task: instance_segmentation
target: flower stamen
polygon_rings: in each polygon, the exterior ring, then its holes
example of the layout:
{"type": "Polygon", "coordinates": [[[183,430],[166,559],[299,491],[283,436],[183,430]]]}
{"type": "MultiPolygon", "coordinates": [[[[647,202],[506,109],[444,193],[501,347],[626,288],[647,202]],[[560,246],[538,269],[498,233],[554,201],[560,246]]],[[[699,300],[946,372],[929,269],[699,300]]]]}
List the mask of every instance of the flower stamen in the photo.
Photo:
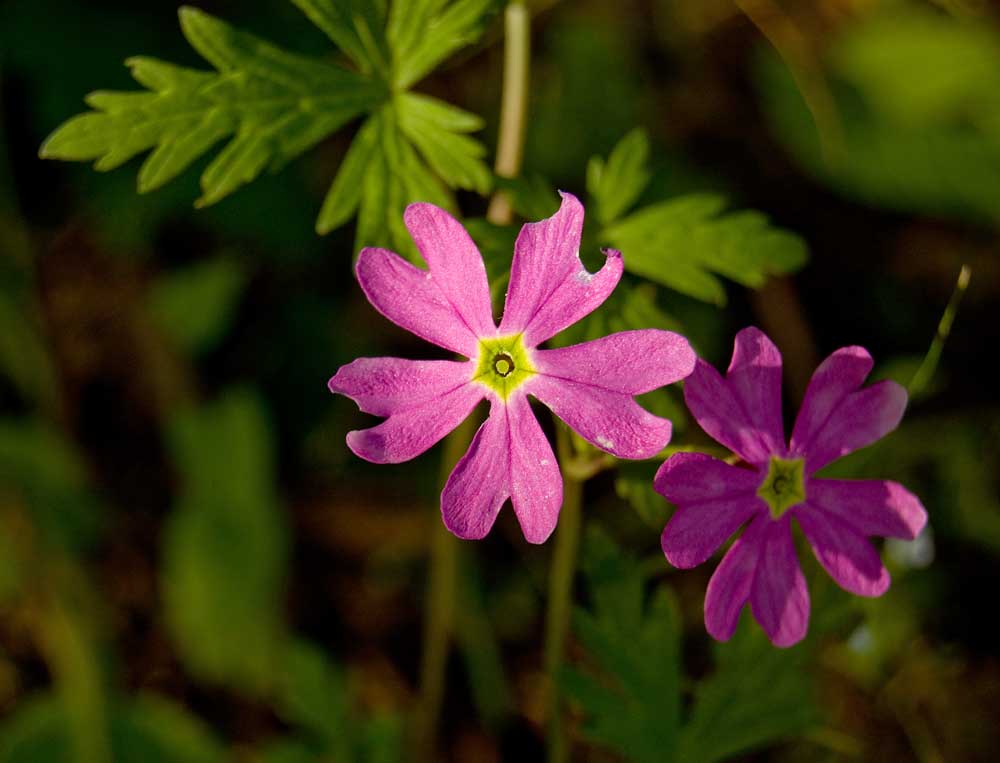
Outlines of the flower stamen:
{"type": "Polygon", "coordinates": [[[806,500],[804,473],[804,459],[782,459],[772,455],[770,458],[769,471],[757,491],[757,495],[767,503],[772,517],[777,520],[790,508],[806,500]]]}
{"type": "Polygon", "coordinates": [[[528,349],[524,345],[521,334],[485,339],[479,340],[479,358],[473,380],[485,386],[494,392],[503,400],[507,399],[512,390],[524,383],[535,371],[531,363],[528,349]]]}

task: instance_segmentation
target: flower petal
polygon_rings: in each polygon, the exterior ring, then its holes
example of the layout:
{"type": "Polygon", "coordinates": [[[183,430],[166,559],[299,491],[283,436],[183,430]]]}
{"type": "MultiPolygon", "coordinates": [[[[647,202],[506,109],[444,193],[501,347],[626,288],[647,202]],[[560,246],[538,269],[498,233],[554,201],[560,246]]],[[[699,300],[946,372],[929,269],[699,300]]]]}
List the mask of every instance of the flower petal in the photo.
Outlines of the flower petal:
{"type": "Polygon", "coordinates": [[[523,226],[516,241],[508,293],[500,329],[500,335],[522,333],[527,346],[534,347],[590,313],[606,300],[619,281],[623,270],[621,253],[605,249],[606,263],[597,273],[591,274],[584,267],[579,257],[584,211],[579,201],[570,194],[561,192],[562,202],[559,210],[550,218],[523,226]]]}
{"type": "Polygon", "coordinates": [[[551,447],[530,407],[526,395],[514,395],[509,398],[507,407],[511,436],[510,459],[511,464],[510,489],[512,504],[526,540],[531,543],[543,543],[552,533],[556,525],[563,498],[562,480],[558,464],[551,447]]]}
{"type": "Polygon", "coordinates": [[[404,222],[422,256],[427,263],[433,280],[442,294],[473,333],[478,337],[496,335],[496,327],[493,320],[487,275],[481,254],[464,227],[445,210],[428,203],[417,203],[408,205],[404,213],[404,222]]]}
{"type": "Polygon", "coordinates": [[[725,379],[707,362],[699,360],[694,371],[685,384],[685,402],[704,431],[747,461],[759,465],[766,464],[771,454],[783,455],[785,450],[781,408],[781,355],[764,333],[753,327],[740,331],[735,338],[733,357],[725,379]]]}
{"type": "Polygon", "coordinates": [[[904,388],[892,381],[883,381],[859,390],[872,367],[871,355],[862,347],[847,347],[835,351],[815,370],[794,427],[790,451],[806,458],[806,472],[811,473],[842,456],[876,441],[897,427],[906,407],[907,394],[904,388]]]}
{"type": "Polygon", "coordinates": [[[593,341],[556,349],[536,351],[533,355],[537,371],[546,375],[581,382],[589,385],[632,395],[641,394],[677,381],[689,375],[694,367],[696,356],[685,338],[672,332],[650,329],[619,332],[593,341]]]}
{"type": "Polygon", "coordinates": [[[659,469],[654,479],[654,488],[679,507],[666,525],[661,536],[661,547],[668,561],[676,567],[686,569],[694,567],[704,562],[745,522],[758,512],[768,510],[755,493],[761,477],[756,471],[735,467],[705,454],[693,453],[678,453],[666,461],[659,469]]]}
{"type": "Polygon", "coordinates": [[[927,514],[919,499],[900,484],[891,481],[811,479],[807,487],[808,503],[846,522],[864,536],[894,537],[909,540],[914,540],[926,524],[927,514]]]}
{"type": "Polygon", "coordinates": [[[506,403],[495,399],[488,419],[480,428],[468,450],[453,470],[442,493],[442,517],[447,529],[463,539],[480,539],[488,533],[505,501],[510,497],[527,541],[539,544],[548,538],[555,526],[562,500],[562,482],[555,457],[524,395],[514,394],[506,403]]]}
{"type": "Polygon", "coordinates": [[[706,630],[718,641],[728,641],[732,636],[738,624],[740,612],[750,596],[765,534],[771,520],[760,514],[750,524],[742,536],[734,542],[713,574],[707,587],[704,607],[706,630]]]}
{"type": "Polygon", "coordinates": [[[363,459],[376,463],[397,463],[409,460],[424,452],[450,432],[469,415],[475,406],[485,396],[482,387],[471,383],[466,383],[440,395],[394,413],[382,423],[369,429],[352,431],[347,434],[347,444],[354,453],[363,459]]]}
{"type": "Polygon", "coordinates": [[[907,403],[907,392],[902,386],[891,380],[885,380],[848,395],[837,410],[812,440],[802,444],[802,452],[806,459],[806,472],[812,473],[833,461],[877,441],[896,428],[901,420],[907,403]]]}
{"type": "Polygon", "coordinates": [[[536,374],[525,383],[525,389],[544,403],[562,420],[584,438],[596,446],[620,458],[633,459],[651,458],[669,443],[672,429],[671,422],[651,414],[636,403],[630,395],[616,392],[582,383],[536,374]]]}
{"type": "Polygon", "coordinates": [[[430,272],[417,268],[391,251],[375,248],[365,248],[359,254],[356,273],[360,286],[373,307],[389,320],[417,336],[444,348],[473,359],[478,355],[478,338],[440,289],[430,272]]]}
{"type": "Polygon", "coordinates": [[[890,577],[877,552],[866,538],[837,517],[807,504],[796,508],[794,515],[810,544],[817,558],[837,584],[849,592],[860,596],[873,597],[882,595],[889,587],[890,577]]]}
{"type": "Polygon", "coordinates": [[[340,368],[327,385],[332,392],[344,395],[354,400],[362,411],[379,416],[387,416],[439,397],[468,382],[475,375],[476,365],[474,361],[422,360],[418,361],[385,357],[381,358],[360,358],[340,368]]]}
{"type": "Polygon", "coordinates": [[[768,521],[762,544],[750,598],[751,610],[773,644],[779,647],[789,647],[800,641],[805,635],[808,628],[810,605],[806,582],[798,561],[790,529],[790,522],[787,516],[780,521],[768,521]]]}

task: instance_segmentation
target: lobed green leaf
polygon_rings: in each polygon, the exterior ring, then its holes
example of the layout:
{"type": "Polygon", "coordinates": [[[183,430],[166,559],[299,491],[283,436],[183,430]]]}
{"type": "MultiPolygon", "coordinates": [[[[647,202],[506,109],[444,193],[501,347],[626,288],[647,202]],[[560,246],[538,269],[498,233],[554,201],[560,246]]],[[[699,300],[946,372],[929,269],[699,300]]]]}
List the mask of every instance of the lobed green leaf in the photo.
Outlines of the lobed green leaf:
{"type": "Polygon", "coordinates": [[[617,219],[636,202],[648,185],[652,175],[648,168],[650,148],[648,136],[642,128],[636,128],[623,137],[612,151],[606,162],[599,157],[593,157],[587,167],[587,190],[596,206],[594,213],[602,226],[607,226],[617,219]]]}
{"type": "Polygon", "coordinates": [[[771,226],[765,215],[755,212],[720,214],[725,204],[721,196],[710,194],[695,194],[645,207],[601,232],[604,241],[623,252],[625,265],[629,271],[702,300],[723,304],[726,300],[723,288],[713,272],[750,287],[760,287],[770,275],[790,272],[802,266],[808,257],[805,244],[797,235],[771,226]]]}

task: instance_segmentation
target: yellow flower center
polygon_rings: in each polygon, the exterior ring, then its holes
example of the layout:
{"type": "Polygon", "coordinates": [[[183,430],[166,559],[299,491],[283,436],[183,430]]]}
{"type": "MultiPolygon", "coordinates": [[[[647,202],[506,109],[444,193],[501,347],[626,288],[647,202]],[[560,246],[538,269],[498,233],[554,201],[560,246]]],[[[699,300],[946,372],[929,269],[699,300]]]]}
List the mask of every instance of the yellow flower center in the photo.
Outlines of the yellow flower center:
{"type": "Polygon", "coordinates": [[[804,459],[782,459],[771,455],[768,473],[757,491],[757,495],[763,499],[768,505],[773,518],[778,519],[790,508],[806,500],[804,473],[804,459]]]}
{"type": "Polygon", "coordinates": [[[528,352],[524,345],[520,334],[480,340],[477,368],[473,380],[496,392],[505,401],[512,391],[526,381],[535,371],[531,364],[528,352]]]}

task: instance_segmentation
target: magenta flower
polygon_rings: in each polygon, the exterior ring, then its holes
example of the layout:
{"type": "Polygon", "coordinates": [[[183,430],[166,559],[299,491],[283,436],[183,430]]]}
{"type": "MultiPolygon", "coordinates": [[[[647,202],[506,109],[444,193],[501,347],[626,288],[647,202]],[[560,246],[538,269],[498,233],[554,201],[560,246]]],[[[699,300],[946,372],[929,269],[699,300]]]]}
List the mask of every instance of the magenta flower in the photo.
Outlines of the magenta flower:
{"type": "Polygon", "coordinates": [[[809,620],[809,597],[792,538],[790,520],[795,519],[823,567],[844,590],[862,596],[880,596],[889,586],[889,575],[867,537],[886,536],[913,540],[923,527],[927,516],[919,500],[902,486],[891,481],[819,479],[813,476],[818,469],[851,452],[874,442],[896,428],[906,407],[907,392],[891,380],[860,388],[874,364],[867,350],[848,346],[833,353],[815,370],[793,429],[790,443],[786,447],[781,408],[781,355],[767,336],[754,327],[738,333],[726,378],[701,359],[685,384],[685,402],[703,429],[747,463],[736,466],[703,454],[679,453],[661,465],[654,482],[656,490],[679,507],[663,531],[661,545],[668,560],[679,569],[701,564],[745,522],[749,526],[726,554],[708,584],[704,608],[707,631],[722,642],[731,638],[745,602],[774,645],[788,647],[804,638],[809,620]]]}
{"type": "Polygon", "coordinates": [[[621,254],[607,249],[605,265],[594,275],[586,271],[579,258],[584,208],[574,196],[563,193],[559,212],[544,221],[525,225],[517,238],[504,313],[499,329],[494,322],[486,273],[480,253],[463,227],[445,211],[429,204],[412,204],[403,219],[430,270],[418,269],[388,250],[367,248],[360,252],[356,270],[359,283],[372,305],[388,319],[424,339],[468,358],[462,361],[361,358],[341,368],[329,382],[330,391],[351,397],[363,411],[388,418],[373,428],[348,433],[347,444],[357,456],[379,464],[407,461],[426,451],[464,420],[484,397],[490,399],[490,414],[448,479],[440,498],[444,525],[458,537],[479,539],[488,533],[508,497],[527,541],[543,543],[554,529],[562,501],[562,480],[554,454],[528,403],[528,394],[538,399],[590,443],[621,458],[650,458],[671,439],[671,423],[642,409],[632,397],[688,376],[696,359],[687,341],[677,334],[656,330],[627,331],[562,349],[540,350],[538,345],[595,310],[611,294],[622,274],[621,254]]]}

